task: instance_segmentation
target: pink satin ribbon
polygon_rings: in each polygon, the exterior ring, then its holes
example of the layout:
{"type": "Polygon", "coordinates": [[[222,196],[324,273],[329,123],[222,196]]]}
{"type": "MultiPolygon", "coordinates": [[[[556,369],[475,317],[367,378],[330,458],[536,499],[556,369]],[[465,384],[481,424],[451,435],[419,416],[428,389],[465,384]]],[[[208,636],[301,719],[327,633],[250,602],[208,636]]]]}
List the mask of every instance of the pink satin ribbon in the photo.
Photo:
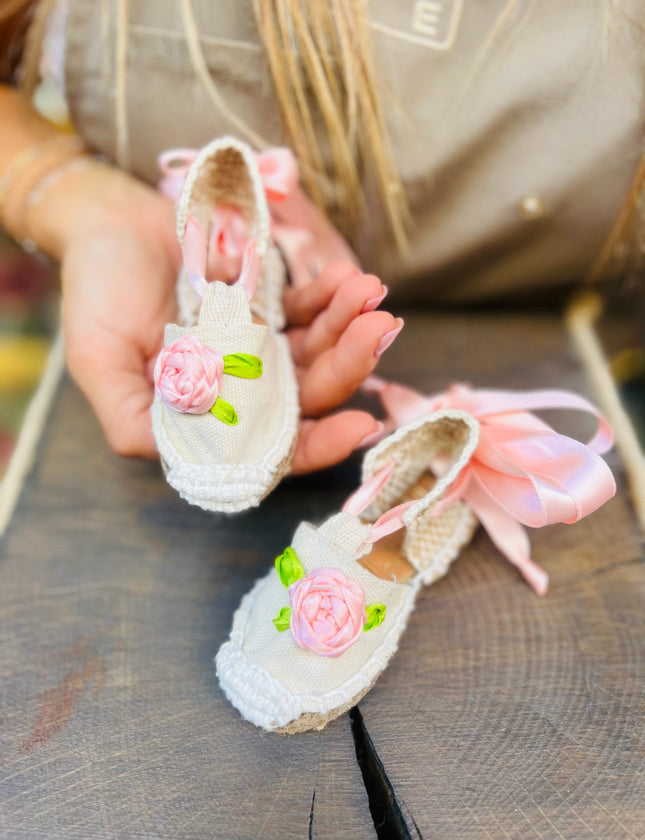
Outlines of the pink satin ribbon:
{"type": "MultiPolygon", "coordinates": [[[[206,277],[206,265],[208,248],[206,231],[194,217],[189,217],[186,224],[183,251],[184,264],[191,283],[198,294],[203,298],[208,284],[206,277]]],[[[244,247],[240,266],[236,274],[236,283],[242,285],[246,292],[247,298],[250,302],[257,289],[261,265],[254,240],[249,240],[244,247]]]]}
{"type": "MultiPolygon", "coordinates": [[[[366,381],[364,390],[378,393],[393,424],[399,427],[421,416],[446,408],[466,410],[480,423],[479,443],[471,460],[434,509],[438,516],[459,498],[469,505],[497,547],[519,570],[538,595],[544,595],[548,586],[548,574],[531,560],[528,536],[522,526],[537,527],[555,523],[573,523],[596,510],[616,493],[616,485],[610,469],[600,456],[612,446],[613,438],[611,428],[593,405],[583,398],[564,390],[543,390],[519,392],[471,388],[465,385],[453,385],[446,392],[426,397],[411,389],[373,376],[366,381]],[[585,444],[557,432],[529,411],[551,409],[584,411],[596,419],[597,430],[589,443],[585,444]]],[[[430,465],[439,470],[441,464],[430,465]]]]}
{"type": "MultiPolygon", "coordinates": [[[[286,148],[272,148],[255,156],[271,214],[273,236],[287,264],[292,285],[299,288],[314,280],[327,264],[337,261],[349,261],[358,266],[358,259],[343,238],[298,186],[299,176],[297,162],[292,152],[286,148]]],[[[214,209],[208,244],[208,273],[211,278],[233,281],[239,273],[245,248],[248,241],[248,225],[241,213],[234,207],[222,205],[214,209]]],[[[198,154],[198,149],[179,148],[163,152],[157,159],[162,175],[158,189],[169,198],[176,201],[180,194],[190,166],[198,154]]]]}
{"type": "MultiPolygon", "coordinates": [[[[393,459],[389,462],[362,485],[347,499],[342,508],[343,512],[358,516],[375,500],[392,475],[397,462],[393,459]]],[[[408,508],[416,502],[410,501],[401,504],[387,511],[373,523],[365,542],[372,543],[404,527],[403,515],[408,508]]]]}

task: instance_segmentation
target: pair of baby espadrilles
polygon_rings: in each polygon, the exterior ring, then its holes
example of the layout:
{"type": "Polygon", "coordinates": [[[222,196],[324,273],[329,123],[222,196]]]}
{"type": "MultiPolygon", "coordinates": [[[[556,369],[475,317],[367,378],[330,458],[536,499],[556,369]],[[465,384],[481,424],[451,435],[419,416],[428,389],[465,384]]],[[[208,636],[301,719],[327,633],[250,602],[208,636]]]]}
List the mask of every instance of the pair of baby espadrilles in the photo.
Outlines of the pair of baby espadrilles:
{"type": "MultiPolygon", "coordinates": [[[[400,385],[370,377],[364,387],[380,394],[391,433],[364,454],[361,485],[340,511],[318,527],[303,522],[269,573],[255,584],[235,613],[231,635],[216,655],[216,670],[223,692],[246,719],[264,730],[291,733],[321,728],[355,703],[369,690],[396,650],[420,588],[443,575],[481,522],[497,545],[539,595],[547,591],[547,575],[533,563],[524,527],[575,521],[596,509],[616,492],[612,474],[599,455],[611,447],[611,429],[589,402],[565,391],[504,392],[456,386],[429,398],[400,385]],[[531,412],[547,408],[582,410],[596,416],[599,431],[588,445],[561,435],[531,412]]],[[[293,189],[295,164],[287,149],[260,157],[234,138],[221,138],[196,153],[181,151],[184,168],[166,165],[164,192],[177,199],[177,229],[185,263],[177,285],[181,325],[169,324],[155,370],[155,399],[151,410],[154,434],[168,482],[188,501],[211,511],[237,512],[259,504],[289,470],[298,432],[298,392],[281,303],[287,273],[270,207],[293,189]]],[[[311,211],[320,238],[336,243],[336,255],[350,254],[336,233],[311,211]]],[[[308,243],[311,274],[322,268],[326,248],[308,243]]]]}

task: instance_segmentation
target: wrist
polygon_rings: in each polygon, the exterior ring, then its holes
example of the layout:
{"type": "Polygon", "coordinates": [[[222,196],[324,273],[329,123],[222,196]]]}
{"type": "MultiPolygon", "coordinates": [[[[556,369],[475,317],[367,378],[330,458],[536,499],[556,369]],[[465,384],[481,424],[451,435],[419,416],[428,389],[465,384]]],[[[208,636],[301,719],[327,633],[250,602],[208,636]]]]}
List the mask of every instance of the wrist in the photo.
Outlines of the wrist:
{"type": "Polygon", "coordinates": [[[53,180],[28,210],[26,217],[25,234],[43,251],[60,262],[73,243],[107,227],[140,224],[145,218],[147,225],[154,225],[158,202],[167,213],[166,202],[133,177],[95,158],[83,156],[77,165],[73,163],[66,167],[61,179],[56,180],[56,172],[50,173],[53,180]],[[152,194],[157,201],[149,201],[152,194]]]}
{"type": "MultiPolygon", "coordinates": [[[[32,194],[37,200],[27,202],[24,233],[41,250],[60,262],[74,239],[98,224],[98,220],[117,200],[121,179],[125,176],[95,158],[83,156],[76,159],[78,168],[71,164],[66,168],[61,178],[47,188],[40,196],[32,194]]],[[[47,177],[56,178],[56,169],[47,177]]]]}
{"type": "Polygon", "coordinates": [[[25,218],[32,189],[42,181],[51,172],[75,160],[83,151],[83,143],[78,136],[56,132],[39,142],[28,146],[12,157],[9,164],[0,174],[0,218],[4,227],[19,241],[25,240],[25,218]]]}

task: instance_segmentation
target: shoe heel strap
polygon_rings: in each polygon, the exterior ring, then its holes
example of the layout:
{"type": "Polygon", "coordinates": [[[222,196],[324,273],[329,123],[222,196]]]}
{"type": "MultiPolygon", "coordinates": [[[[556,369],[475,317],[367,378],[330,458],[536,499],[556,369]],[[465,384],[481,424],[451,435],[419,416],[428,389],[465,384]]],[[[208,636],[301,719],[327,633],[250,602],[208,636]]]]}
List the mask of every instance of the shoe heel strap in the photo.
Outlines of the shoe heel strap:
{"type": "Polygon", "coordinates": [[[475,521],[471,511],[459,501],[437,516],[435,512],[437,503],[469,462],[477,445],[480,424],[465,411],[441,410],[402,427],[368,452],[363,465],[363,488],[347,501],[351,510],[357,502],[370,502],[364,513],[373,522],[369,541],[405,525],[404,553],[409,561],[420,573],[422,581],[429,582],[444,574],[449,564],[472,535],[475,521]],[[420,499],[396,504],[430,467],[437,457],[449,457],[449,462],[430,490],[420,499]]]}
{"type": "Polygon", "coordinates": [[[438,411],[416,420],[398,429],[367,452],[363,462],[362,477],[364,484],[389,462],[394,461],[395,466],[387,482],[366,511],[368,518],[375,521],[399,501],[439,457],[449,457],[449,462],[431,490],[405,512],[405,522],[408,526],[414,517],[435,504],[468,463],[474,452],[478,442],[479,424],[470,414],[464,411],[451,409],[438,411]]]}
{"type": "Polygon", "coordinates": [[[430,584],[445,574],[462,549],[471,539],[478,525],[478,521],[469,506],[458,500],[438,516],[433,515],[433,511],[429,509],[408,528],[404,542],[403,550],[407,560],[419,571],[421,581],[425,584],[430,584]]]}
{"type": "Polygon", "coordinates": [[[192,216],[208,232],[211,224],[213,209],[219,205],[233,206],[241,211],[250,226],[250,238],[255,239],[258,255],[262,259],[266,253],[270,242],[270,217],[264,188],[255,157],[249,146],[231,137],[224,137],[213,141],[202,148],[189,169],[176,211],[177,234],[181,247],[185,245],[187,223],[192,216]]]}

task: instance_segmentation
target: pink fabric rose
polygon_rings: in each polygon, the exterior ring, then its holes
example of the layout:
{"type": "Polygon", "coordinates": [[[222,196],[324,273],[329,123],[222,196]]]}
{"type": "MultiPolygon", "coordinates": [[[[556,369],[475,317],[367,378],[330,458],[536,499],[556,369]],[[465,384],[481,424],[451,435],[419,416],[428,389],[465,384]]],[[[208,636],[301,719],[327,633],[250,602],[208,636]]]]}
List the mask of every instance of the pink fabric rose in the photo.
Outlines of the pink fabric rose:
{"type": "Polygon", "coordinates": [[[367,620],[364,594],[360,586],[347,578],[338,569],[323,568],[312,571],[289,586],[289,596],[291,608],[290,629],[295,642],[304,649],[324,656],[335,657],[346,651],[359,637],[367,620]]]}
{"type": "Polygon", "coordinates": [[[189,335],[176,340],[161,351],[155,365],[154,376],[155,386],[162,401],[169,407],[183,413],[203,414],[209,411],[217,400],[224,367],[223,357],[218,351],[204,345],[195,337],[189,335]]]}

